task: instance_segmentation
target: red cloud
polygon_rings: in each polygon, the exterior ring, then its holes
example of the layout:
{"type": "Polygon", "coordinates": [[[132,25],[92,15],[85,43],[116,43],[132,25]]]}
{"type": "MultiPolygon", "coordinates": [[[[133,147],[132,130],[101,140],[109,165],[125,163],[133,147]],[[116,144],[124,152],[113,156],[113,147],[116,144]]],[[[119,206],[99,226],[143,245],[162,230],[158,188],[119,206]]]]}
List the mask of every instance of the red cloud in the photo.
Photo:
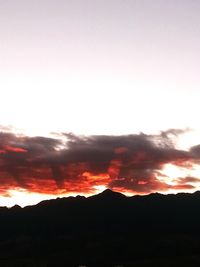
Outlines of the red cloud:
{"type": "Polygon", "coordinates": [[[142,134],[134,135],[112,136],[76,136],[72,134],[58,134],[56,138],[17,136],[10,133],[0,133],[0,192],[5,193],[10,189],[17,188],[24,188],[31,192],[56,194],[73,192],[80,193],[90,193],[94,192],[96,186],[104,186],[116,190],[143,194],[158,191],[165,191],[171,189],[182,190],[194,188],[194,178],[189,180],[177,180],[175,185],[169,185],[166,177],[165,182],[159,180],[157,176],[159,172],[165,164],[169,163],[177,165],[192,166],[193,162],[198,163],[200,157],[199,146],[193,147],[189,152],[176,149],[169,137],[177,132],[174,130],[170,130],[159,135],[148,135],[142,134]]]}
{"type": "Polygon", "coordinates": [[[5,151],[12,152],[22,153],[26,153],[27,151],[28,150],[18,147],[16,147],[7,145],[6,147],[5,145],[5,151]]]}

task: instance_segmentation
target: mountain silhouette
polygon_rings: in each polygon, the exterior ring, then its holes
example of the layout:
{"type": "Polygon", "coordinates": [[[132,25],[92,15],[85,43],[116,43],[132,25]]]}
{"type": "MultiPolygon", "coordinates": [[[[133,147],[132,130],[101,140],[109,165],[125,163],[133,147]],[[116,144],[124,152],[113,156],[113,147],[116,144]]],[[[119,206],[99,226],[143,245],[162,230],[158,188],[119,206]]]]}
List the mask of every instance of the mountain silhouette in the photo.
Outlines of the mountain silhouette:
{"type": "Polygon", "coordinates": [[[97,199],[95,200],[99,199],[103,201],[108,201],[110,199],[111,201],[119,199],[125,198],[125,195],[122,194],[118,192],[115,192],[109,189],[107,189],[102,192],[96,195],[89,197],[89,199],[97,199]]]}
{"type": "Polygon", "coordinates": [[[200,192],[189,194],[185,193],[164,195],[158,193],[142,196],[127,197],[120,193],[108,189],[99,194],[88,198],[81,196],[55,199],[43,201],[36,205],[23,208],[16,206],[9,208],[4,207],[0,208],[0,266],[25,266],[82,266],[162,266],[200,266],[200,192]]]}

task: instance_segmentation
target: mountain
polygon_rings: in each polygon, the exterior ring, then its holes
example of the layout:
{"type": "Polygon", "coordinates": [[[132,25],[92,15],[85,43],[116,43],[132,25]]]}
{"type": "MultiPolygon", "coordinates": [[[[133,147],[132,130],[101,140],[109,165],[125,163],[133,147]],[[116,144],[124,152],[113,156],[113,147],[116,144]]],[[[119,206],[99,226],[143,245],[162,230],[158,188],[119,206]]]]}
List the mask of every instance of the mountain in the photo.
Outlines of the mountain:
{"type": "Polygon", "coordinates": [[[120,193],[107,190],[99,194],[88,198],[80,196],[43,201],[35,206],[29,206],[22,208],[15,206],[9,209],[4,207],[0,208],[0,266],[24,267],[33,266],[59,266],[136,266],[200,266],[200,193],[170,195],[152,194],[144,196],[127,197],[120,193]]]}

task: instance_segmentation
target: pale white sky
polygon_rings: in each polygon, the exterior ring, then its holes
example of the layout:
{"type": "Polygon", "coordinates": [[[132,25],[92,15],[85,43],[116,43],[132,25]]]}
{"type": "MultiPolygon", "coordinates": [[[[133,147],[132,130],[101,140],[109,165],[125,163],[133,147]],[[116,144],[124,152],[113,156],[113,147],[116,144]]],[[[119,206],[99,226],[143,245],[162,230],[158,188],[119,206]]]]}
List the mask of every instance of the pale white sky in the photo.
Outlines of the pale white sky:
{"type": "Polygon", "coordinates": [[[56,77],[52,75],[48,79],[47,75],[20,75],[4,79],[4,83],[1,87],[4,91],[1,98],[0,115],[1,124],[6,125],[11,125],[21,129],[19,130],[32,135],[43,134],[47,134],[51,131],[59,131],[74,132],[78,134],[123,134],[139,132],[154,132],[171,128],[184,128],[189,127],[195,129],[199,129],[198,121],[199,107],[199,90],[177,90],[174,85],[168,86],[163,85],[164,90],[159,88],[163,86],[156,81],[149,80],[148,85],[145,81],[128,77],[102,76],[98,75],[92,80],[88,77],[84,77],[80,74],[77,78],[72,76],[68,78],[60,75],[56,77]]]}
{"type": "Polygon", "coordinates": [[[200,1],[166,1],[162,0],[144,1],[133,0],[85,1],[78,0],[72,1],[49,1],[45,0],[35,1],[23,0],[13,1],[0,1],[0,92],[1,96],[0,115],[0,122],[4,125],[11,125],[30,134],[46,134],[51,131],[66,131],[85,134],[112,134],[131,133],[140,131],[153,132],[170,128],[183,128],[187,127],[199,129],[198,120],[199,109],[200,65],[200,19],[199,15],[200,7],[200,1]]]}

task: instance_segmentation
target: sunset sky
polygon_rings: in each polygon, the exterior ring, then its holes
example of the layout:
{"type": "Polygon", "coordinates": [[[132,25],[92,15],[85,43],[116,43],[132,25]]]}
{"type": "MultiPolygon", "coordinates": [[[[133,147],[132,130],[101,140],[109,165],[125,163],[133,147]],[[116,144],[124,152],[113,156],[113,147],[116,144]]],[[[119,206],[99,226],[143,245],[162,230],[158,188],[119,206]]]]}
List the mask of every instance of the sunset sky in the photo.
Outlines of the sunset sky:
{"type": "Polygon", "coordinates": [[[79,194],[90,195],[108,188],[131,195],[135,194],[193,192],[200,189],[200,126],[199,121],[200,107],[199,103],[200,97],[200,1],[196,0],[37,0],[0,0],[0,7],[0,149],[0,206],[10,206],[17,204],[24,206],[54,197],[79,194]]]}

